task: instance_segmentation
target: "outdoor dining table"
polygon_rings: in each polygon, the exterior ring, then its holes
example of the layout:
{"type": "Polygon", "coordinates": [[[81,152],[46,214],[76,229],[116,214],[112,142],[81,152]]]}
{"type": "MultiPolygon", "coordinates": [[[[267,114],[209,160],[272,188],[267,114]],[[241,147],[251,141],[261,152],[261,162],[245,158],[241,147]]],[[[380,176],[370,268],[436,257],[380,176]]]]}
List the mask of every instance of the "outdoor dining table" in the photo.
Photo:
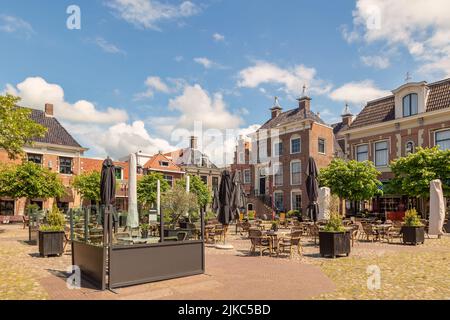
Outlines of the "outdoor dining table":
{"type": "Polygon", "coordinates": [[[373,230],[375,230],[377,234],[377,239],[381,241],[384,237],[386,233],[386,232],[389,228],[393,226],[392,224],[373,224],[372,226],[373,230]]]}
{"type": "Polygon", "coordinates": [[[267,236],[269,237],[271,242],[272,252],[270,253],[276,253],[278,250],[278,240],[284,237],[288,232],[283,231],[285,232],[269,230],[267,231],[263,231],[263,233],[262,234],[267,236]]]}

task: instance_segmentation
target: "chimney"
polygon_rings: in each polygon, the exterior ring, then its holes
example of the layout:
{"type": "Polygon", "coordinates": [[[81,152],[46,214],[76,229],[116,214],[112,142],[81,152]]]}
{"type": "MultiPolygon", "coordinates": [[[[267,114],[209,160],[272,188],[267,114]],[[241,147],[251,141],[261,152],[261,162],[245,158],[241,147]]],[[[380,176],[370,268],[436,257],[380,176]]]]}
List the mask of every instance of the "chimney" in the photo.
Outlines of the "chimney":
{"type": "Polygon", "coordinates": [[[311,98],[307,96],[300,97],[302,98],[297,99],[299,103],[299,108],[300,110],[304,110],[305,114],[305,115],[309,112],[310,112],[310,103],[312,99],[311,98]]]}
{"type": "Polygon", "coordinates": [[[352,124],[353,119],[353,115],[350,110],[348,104],[346,104],[345,108],[341,116],[342,117],[342,121],[344,125],[349,126],[352,124]]]}
{"type": "Polygon", "coordinates": [[[282,110],[282,109],[279,103],[278,98],[279,97],[275,97],[275,99],[274,106],[270,109],[271,113],[271,119],[273,119],[277,117],[281,114],[282,110]]]}
{"type": "Polygon", "coordinates": [[[197,137],[195,136],[191,136],[190,139],[190,148],[193,149],[197,149],[197,137]]]}
{"type": "Polygon", "coordinates": [[[54,108],[53,104],[47,103],[45,105],[45,110],[44,108],[45,114],[45,116],[52,117],[53,117],[54,113],[54,108]]]}

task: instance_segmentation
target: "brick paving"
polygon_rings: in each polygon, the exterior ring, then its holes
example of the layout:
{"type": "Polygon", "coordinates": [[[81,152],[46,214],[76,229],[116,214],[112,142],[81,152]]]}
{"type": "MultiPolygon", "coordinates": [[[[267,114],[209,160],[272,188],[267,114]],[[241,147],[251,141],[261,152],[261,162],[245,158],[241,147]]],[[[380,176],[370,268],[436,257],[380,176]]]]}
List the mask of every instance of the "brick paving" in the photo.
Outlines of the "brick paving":
{"type": "Polygon", "coordinates": [[[353,248],[350,256],[335,259],[321,258],[319,254],[319,248],[309,239],[302,240],[302,256],[295,254],[291,260],[287,254],[276,257],[270,257],[266,254],[262,257],[249,255],[250,242],[231,231],[226,241],[234,246],[234,250],[218,250],[211,244],[206,245],[206,274],[117,289],[113,292],[96,290],[84,282],[81,289],[69,290],[66,285],[67,269],[71,263],[70,250],[61,257],[41,258],[37,256],[37,247],[26,243],[27,232],[18,225],[1,225],[0,230],[0,299],[198,299],[229,299],[233,300],[246,299],[442,299],[450,299],[450,237],[446,236],[439,239],[426,239],[425,245],[417,246],[405,246],[397,244],[357,242],[353,248]],[[381,288],[377,290],[367,290],[367,268],[371,265],[377,265],[381,271],[381,288]]]}

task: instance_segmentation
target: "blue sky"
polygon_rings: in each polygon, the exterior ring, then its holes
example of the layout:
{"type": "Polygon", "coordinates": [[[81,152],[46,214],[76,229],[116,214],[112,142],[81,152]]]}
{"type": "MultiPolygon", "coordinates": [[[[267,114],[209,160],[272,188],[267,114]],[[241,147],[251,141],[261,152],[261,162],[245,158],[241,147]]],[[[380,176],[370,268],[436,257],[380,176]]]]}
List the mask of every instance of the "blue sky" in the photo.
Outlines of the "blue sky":
{"type": "Polygon", "coordinates": [[[274,96],[279,96],[281,105],[286,109],[294,108],[303,83],[312,99],[312,107],[328,123],[337,121],[346,101],[356,114],[368,100],[379,98],[404,82],[406,71],[410,72],[413,81],[435,81],[450,75],[450,44],[449,2],[444,0],[425,1],[387,0],[332,1],[218,0],[167,1],[139,0],[41,1],[3,0],[0,10],[0,40],[3,48],[0,52],[0,90],[21,96],[25,105],[41,109],[44,102],[53,102],[58,117],[80,142],[90,150],[87,155],[117,157],[138,149],[149,152],[172,148],[180,143],[173,138],[175,129],[193,130],[194,121],[201,121],[204,129],[233,129],[238,133],[247,133],[267,120],[274,96]],[[81,9],[81,30],[69,30],[66,25],[68,5],[76,4],[81,9]]]}

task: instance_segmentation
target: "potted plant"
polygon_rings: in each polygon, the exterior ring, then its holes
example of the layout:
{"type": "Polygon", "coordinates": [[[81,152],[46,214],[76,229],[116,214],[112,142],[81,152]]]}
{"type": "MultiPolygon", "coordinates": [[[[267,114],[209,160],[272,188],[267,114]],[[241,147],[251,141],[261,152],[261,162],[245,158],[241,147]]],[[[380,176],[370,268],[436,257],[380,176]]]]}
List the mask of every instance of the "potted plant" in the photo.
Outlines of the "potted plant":
{"type": "Polygon", "coordinates": [[[143,223],[141,224],[140,225],[141,237],[144,238],[148,238],[150,226],[148,223],[143,223]]]}
{"type": "Polygon", "coordinates": [[[415,209],[405,211],[404,224],[401,231],[403,238],[403,244],[411,244],[416,245],[420,243],[423,244],[424,242],[424,226],[421,222],[415,209]]]}
{"type": "Polygon", "coordinates": [[[38,234],[39,250],[40,255],[46,257],[52,255],[62,255],[63,251],[64,235],[65,221],[65,217],[57,207],[55,204],[49,212],[46,217],[46,223],[40,226],[38,234]]]}
{"type": "Polygon", "coordinates": [[[272,223],[271,230],[275,232],[279,230],[278,229],[279,221],[273,221],[272,223]]]}
{"type": "Polygon", "coordinates": [[[344,253],[347,257],[350,253],[350,233],[346,231],[342,223],[342,220],[338,213],[333,213],[322,231],[319,232],[319,238],[320,252],[321,256],[330,256],[334,258],[338,255],[344,255],[344,253]]]}

